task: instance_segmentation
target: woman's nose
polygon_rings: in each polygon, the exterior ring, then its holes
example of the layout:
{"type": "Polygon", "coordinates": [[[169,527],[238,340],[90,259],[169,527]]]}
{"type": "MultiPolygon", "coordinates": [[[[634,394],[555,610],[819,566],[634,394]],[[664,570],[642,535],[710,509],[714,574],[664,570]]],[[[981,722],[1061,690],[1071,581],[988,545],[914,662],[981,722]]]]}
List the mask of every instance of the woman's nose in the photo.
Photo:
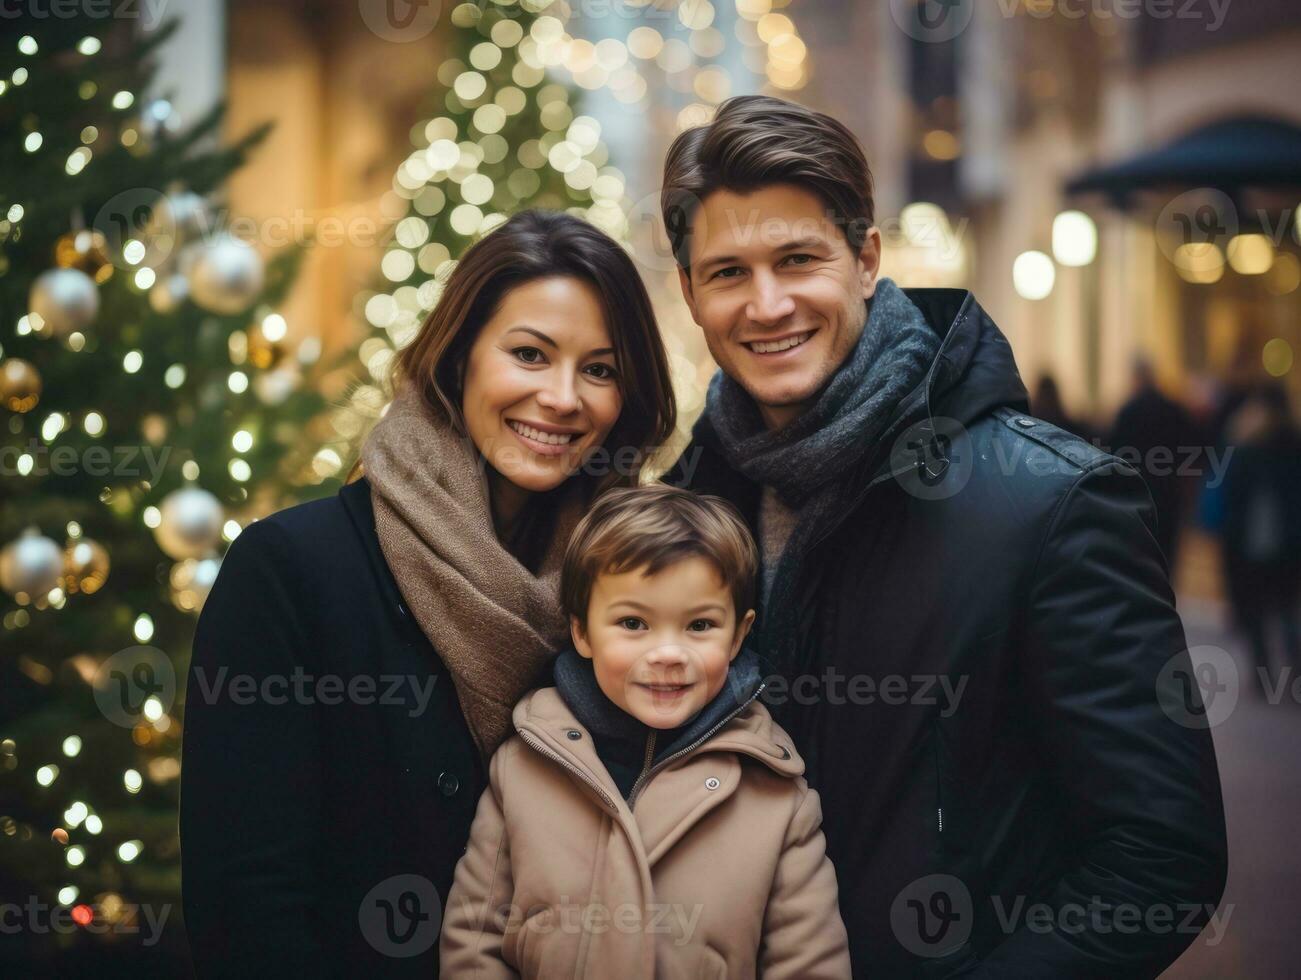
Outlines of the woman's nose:
{"type": "Polygon", "coordinates": [[[559,414],[571,414],[579,409],[580,403],[574,379],[566,372],[556,372],[557,375],[539,390],[536,397],[541,406],[559,414]]]}

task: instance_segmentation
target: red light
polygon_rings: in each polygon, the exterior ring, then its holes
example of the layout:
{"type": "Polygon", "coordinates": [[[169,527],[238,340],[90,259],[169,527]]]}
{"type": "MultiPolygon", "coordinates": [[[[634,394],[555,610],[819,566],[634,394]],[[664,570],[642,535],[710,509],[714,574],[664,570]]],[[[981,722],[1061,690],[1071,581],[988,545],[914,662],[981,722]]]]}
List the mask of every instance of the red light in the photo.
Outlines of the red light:
{"type": "Polygon", "coordinates": [[[79,904],[73,908],[71,914],[73,919],[77,925],[84,927],[88,926],[94,919],[94,913],[91,907],[85,904],[79,904]]]}

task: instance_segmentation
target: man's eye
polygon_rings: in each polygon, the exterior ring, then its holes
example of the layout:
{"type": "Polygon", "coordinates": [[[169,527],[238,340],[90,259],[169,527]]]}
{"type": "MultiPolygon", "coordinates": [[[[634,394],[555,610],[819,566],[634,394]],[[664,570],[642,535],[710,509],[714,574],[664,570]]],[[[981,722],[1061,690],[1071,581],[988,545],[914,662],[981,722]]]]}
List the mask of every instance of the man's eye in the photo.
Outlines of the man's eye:
{"type": "Polygon", "coordinates": [[[717,271],[711,275],[710,279],[719,278],[735,278],[736,276],[730,273],[740,274],[743,270],[738,267],[733,266],[724,268],[717,271]]]}
{"type": "Polygon", "coordinates": [[[531,364],[541,363],[542,353],[538,348],[525,346],[516,348],[511,353],[526,363],[531,364]]]}
{"type": "Polygon", "coordinates": [[[689,624],[689,630],[702,632],[714,628],[716,624],[712,621],[707,619],[698,619],[689,624]]]}
{"type": "Polygon", "coordinates": [[[633,617],[628,617],[620,620],[620,625],[626,629],[633,630],[640,629],[643,624],[640,619],[633,617]]]}
{"type": "Polygon", "coordinates": [[[788,257],[788,261],[796,264],[802,265],[812,261],[817,257],[807,254],[802,253],[794,255],[788,257]],[[797,259],[806,260],[803,262],[795,263],[797,259]]]}

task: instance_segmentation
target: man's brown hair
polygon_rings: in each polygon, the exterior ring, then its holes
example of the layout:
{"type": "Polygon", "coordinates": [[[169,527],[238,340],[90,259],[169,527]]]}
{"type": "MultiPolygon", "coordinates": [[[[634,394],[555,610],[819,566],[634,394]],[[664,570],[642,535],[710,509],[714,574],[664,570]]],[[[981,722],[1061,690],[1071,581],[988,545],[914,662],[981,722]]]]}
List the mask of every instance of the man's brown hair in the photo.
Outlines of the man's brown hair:
{"type": "Polygon", "coordinates": [[[827,115],[771,96],[747,95],[723,101],[711,123],[686,130],[675,139],[666,158],[661,203],[663,219],[677,263],[684,270],[689,268],[689,240],[696,209],[710,193],[722,189],[743,194],[780,182],[796,185],[817,194],[855,253],[860,251],[875,220],[872,173],[860,142],[841,122],[827,115]]]}
{"type": "Polygon", "coordinates": [[[714,565],[731,594],[738,622],[753,605],[759,558],[755,541],[735,506],[719,497],[701,494],[659,483],[645,486],[613,489],[601,495],[573,531],[562,563],[561,600],[565,613],[576,617],[585,630],[592,589],[598,575],[640,570],[652,575],[677,562],[692,557],[703,557],[714,565]]]}

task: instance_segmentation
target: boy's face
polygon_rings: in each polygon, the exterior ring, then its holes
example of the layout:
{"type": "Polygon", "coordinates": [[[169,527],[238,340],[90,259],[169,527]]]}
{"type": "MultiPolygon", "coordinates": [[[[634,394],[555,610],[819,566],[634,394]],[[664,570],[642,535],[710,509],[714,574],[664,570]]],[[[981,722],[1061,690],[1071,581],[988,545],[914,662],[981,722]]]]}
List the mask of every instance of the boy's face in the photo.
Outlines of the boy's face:
{"type": "Polygon", "coordinates": [[[738,622],[730,592],[715,565],[703,557],[693,556],[669,565],[654,575],[646,575],[644,569],[598,575],[590,596],[586,630],[571,616],[571,632],[579,654],[593,660],[596,678],[605,695],[627,713],[655,729],[670,729],[690,719],[718,694],[756,614],[750,609],[738,622]]]}
{"type": "Polygon", "coordinates": [[[865,301],[874,295],[880,262],[880,232],[872,227],[861,250],[855,252],[816,194],[793,185],[775,184],[744,194],[722,189],[710,193],[696,209],[689,243],[691,268],[679,272],[684,297],[716,363],[753,398],[769,429],[781,428],[801,414],[853,350],[867,319],[865,301]]]}

